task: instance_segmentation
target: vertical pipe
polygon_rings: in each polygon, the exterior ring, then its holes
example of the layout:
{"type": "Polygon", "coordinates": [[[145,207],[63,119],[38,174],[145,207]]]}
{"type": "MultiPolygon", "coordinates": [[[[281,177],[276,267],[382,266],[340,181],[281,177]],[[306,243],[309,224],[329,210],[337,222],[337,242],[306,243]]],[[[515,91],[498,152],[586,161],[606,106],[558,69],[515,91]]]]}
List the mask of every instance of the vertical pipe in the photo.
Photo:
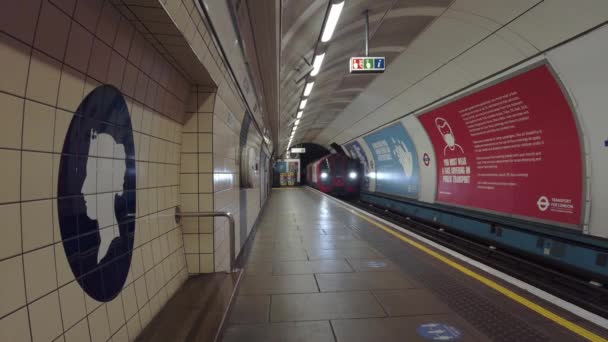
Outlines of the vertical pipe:
{"type": "Polygon", "coordinates": [[[369,12],[367,9],[364,13],[365,17],[365,56],[368,57],[369,55],[369,12]]]}

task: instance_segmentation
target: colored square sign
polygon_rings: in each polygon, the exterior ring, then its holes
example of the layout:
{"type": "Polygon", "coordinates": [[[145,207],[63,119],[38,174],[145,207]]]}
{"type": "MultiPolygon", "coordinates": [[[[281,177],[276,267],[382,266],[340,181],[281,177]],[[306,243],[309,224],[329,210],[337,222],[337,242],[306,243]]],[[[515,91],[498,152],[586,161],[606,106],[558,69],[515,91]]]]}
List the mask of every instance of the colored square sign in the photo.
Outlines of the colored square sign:
{"type": "Polygon", "coordinates": [[[385,69],[385,57],[351,57],[349,67],[350,73],[383,73],[385,69]]]}

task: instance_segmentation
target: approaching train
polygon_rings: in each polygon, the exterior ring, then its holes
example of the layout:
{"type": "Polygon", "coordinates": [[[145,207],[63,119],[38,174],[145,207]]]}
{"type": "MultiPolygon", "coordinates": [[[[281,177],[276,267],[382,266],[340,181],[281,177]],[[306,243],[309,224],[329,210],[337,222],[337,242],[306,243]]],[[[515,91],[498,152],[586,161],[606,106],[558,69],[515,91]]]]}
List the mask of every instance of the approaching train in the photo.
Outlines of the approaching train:
{"type": "Polygon", "coordinates": [[[331,154],[307,165],[307,181],[309,185],[325,193],[329,193],[339,195],[353,195],[358,193],[361,175],[361,167],[358,161],[350,158],[343,154],[331,154]]]}

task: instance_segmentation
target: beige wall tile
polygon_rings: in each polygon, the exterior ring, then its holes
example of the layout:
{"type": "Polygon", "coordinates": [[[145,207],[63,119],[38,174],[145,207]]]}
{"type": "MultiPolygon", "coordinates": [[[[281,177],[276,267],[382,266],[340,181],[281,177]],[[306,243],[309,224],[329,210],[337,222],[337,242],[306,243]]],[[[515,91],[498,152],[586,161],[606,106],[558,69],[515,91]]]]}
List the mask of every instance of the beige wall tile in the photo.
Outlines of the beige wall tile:
{"type": "Polygon", "coordinates": [[[198,135],[198,152],[213,152],[213,147],[212,142],[213,137],[212,134],[206,133],[201,133],[199,134],[198,135]]]}
{"type": "Polygon", "coordinates": [[[50,58],[33,50],[29,73],[26,96],[31,99],[44,103],[51,106],[55,106],[57,102],[57,98],[59,86],[61,64],[50,58]]]}
{"type": "Polygon", "coordinates": [[[21,214],[18,202],[13,204],[0,205],[0,222],[2,222],[2,239],[0,239],[0,260],[11,256],[14,256],[21,252],[21,214]]]}
{"type": "MultiPolygon", "coordinates": [[[[0,79],[0,90],[13,94],[21,96],[25,95],[31,49],[27,46],[11,37],[7,36],[4,32],[0,32],[0,58],[3,62],[0,65],[0,73],[2,76],[0,79]]],[[[6,8],[3,9],[2,13],[6,13],[6,8]]],[[[11,6],[15,8],[20,6],[11,6]]]]}
{"type": "Polygon", "coordinates": [[[36,25],[39,13],[40,4],[40,0],[25,0],[20,3],[20,6],[8,6],[1,11],[0,14],[1,31],[10,33],[12,35],[19,38],[29,44],[31,44],[33,40],[36,25]]]}
{"type": "Polygon", "coordinates": [[[199,172],[213,172],[213,155],[210,153],[202,153],[198,155],[198,158],[199,172]]]}
{"type": "Polygon", "coordinates": [[[51,341],[62,333],[62,327],[58,292],[55,291],[50,294],[34,302],[29,305],[29,310],[33,342],[51,341]]]}
{"type": "Polygon", "coordinates": [[[185,253],[199,253],[199,234],[185,234],[183,235],[184,245],[184,249],[185,253]]]}
{"type": "Polygon", "coordinates": [[[66,65],[64,65],[61,76],[60,84],[59,87],[58,102],[57,106],[71,112],[76,112],[77,109],[84,97],[85,75],[66,65]]]}
{"type": "Polygon", "coordinates": [[[202,113],[212,113],[214,108],[215,100],[215,93],[199,93],[198,96],[198,107],[197,112],[202,113]]]}
{"type": "Polygon", "coordinates": [[[181,174],[180,177],[180,189],[181,193],[197,193],[198,191],[198,175],[196,174],[181,174]]]}
{"type": "Polygon", "coordinates": [[[88,316],[89,327],[91,336],[93,342],[106,342],[110,337],[110,332],[106,306],[102,305],[93,312],[88,316]]]}
{"type": "Polygon", "coordinates": [[[0,274],[2,274],[2,281],[0,284],[0,316],[5,315],[14,310],[24,305],[26,301],[24,285],[23,263],[21,255],[7,260],[0,261],[0,274]]]}
{"type": "Polygon", "coordinates": [[[51,152],[53,151],[53,138],[54,130],[48,128],[50,127],[54,127],[55,117],[55,108],[27,100],[25,102],[23,133],[23,149],[38,151],[51,152]]]}
{"type": "Polygon", "coordinates": [[[214,207],[213,202],[213,195],[211,194],[199,194],[199,205],[198,210],[201,211],[206,212],[213,211],[214,207]]]}
{"type": "MultiPolygon", "coordinates": [[[[59,109],[57,109],[55,117],[54,138],[53,148],[53,152],[58,153],[62,153],[63,147],[65,140],[73,115],[72,113],[59,109]]],[[[56,184],[55,182],[52,184],[56,184]]]]}
{"type": "Polygon", "coordinates": [[[22,227],[23,245],[24,253],[40,247],[49,245],[53,243],[53,231],[52,208],[52,200],[40,200],[42,201],[23,202],[21,203],[22,227]]]}
{"type": "Polygon", "coordinates": [[[89,328],[87,319],[84,319],[70,329],[65,333],[65,338],[66,342],[90,342],[89,328]]]}
{"type": "Polygon", "coordinates": [[[60,243],[54,245],[55,251],[55,261],[57,273],[57,278],[60,286],[61,286],[75,279],[72,271],[69,264],[62,244],[60,243]]]}
{"type": "Polygon", "coordinates": [[[137,310],[137,303],[134,286],[135,285],[131,284],[123,289],[121,293],[123,305],[124,305],[124,310],[127,320],[128,320],[136,314],[137,310]]]}
{"type": "Polygon", "coordinates": [[[54,5],[47,1],[43,1],[40,15],[38,23],[34,45],[36,48],[59,60],[63,60],[69,32],[70,26],[70,18],[54,5]]]}
{"type": "Polygon", "coordinates": [[[181,152],[186,153],[198,152],[197,151],[197,134],[189,133],[185,133],[183,134],[182,135],[182,139],[181,152]]]}
{"type": "Polygon", "coordinates": [[[52,154],[47,153],[29,152],[22,152],[22,175],[23,181],[21,194],[22,200],[33,200],[37,199],[50,198],[52,193],[52,154]]]}
{"type": "Polygon", "coordinates": [[[213,114],[209,113],[205,113],[203,114],[198,114],[198,131],[201,132],[213,132],[213,114]]]}
{"type": "Polygon", "coordinates": [[[213,218],[200,218],[199,221],[199,229],[200,233],[213,233],[213,218]]]}
{"type": "Polygon", "coordinates": [[[68,45],[64,62],[79,71],[85,73],[87,69],[93,43],[93,35],[78,23],[72,22],[72,24],[68,41],[68,45]]]}
{"type": "Polygon", "coordinates": [[[0,93],[0,108],[2,108],[2,113],[0,116],[2,120],[2,124],[0,126],[0,148],[15,148],[19,149],[21,146],[21,139],[23,116],[24,100],[20,98],[2,93],[0,93]]]}
{"type": "Polygon", "coordinates": [[[2,341],[19,342],[30,342],[31,340],[27,309],[23,308],[0,320],[0,337],[2,341]]]}
{"type": "Polygon", "coordinates": [[[25,254],[24,255],[24,265],[27,296],[29,303],[46,294],[52,290],[57,288],[56,274],[54,264],[55,266],[54,247],[50,246],[25,254]]]}
{"type": "Polygon", "coordinates": [[[133,336],[138,336],[141,331],[141,327],[139,314],[136,314],[134,317],[129,320],[127,324],[127,328],[129,335],[133,340],[133,336]]]}
{"type": "Polygon", "coordinates": [[[213,191],[213,174],[207,173],[209,174],[199,174],[198,177],[199,192],[202,193],[212,193],[213,191]]]}
{"type": "Polygon", "coordinates": [[[181,164],[180,164],[182,173],[197,173],[198,171],[198,165],[197,154],[188,154],[182,153],[181,156],[181,164]]]}
{"type": "Polygon", "coordinates": [[[213,234],[200,234],[199,242],[200,244],[200,253],[213,253],[213,245],[214,243],[213,234]]]}
{"type": "Polygon", "coordinates": [[[193,133],[197,132],[198,128],[198,115],[194,113],[189,113],[185,115],[187,119],[183,127],[183,132],[193,133]]]}
{"type": "Polygon", "coordinates": [[[200,268],[199,266],[200,262],[199,258],[199,254],[186,254],[186,262],[187,268],[189,273],[200,273],[200,268]]]}
{"type": "Polygon", "coordinates": [[[113,334],[117,332],[125,323],[124,309],[123,308],[122,299],[119,295],[111,301],[107,303],[108,316],[109,320],[110,333],[113,334]]]}
{"type": "Polygon", "coordinates": [[[0,149],[0,160],[2,161],[0,164],[0,190],[0,203],[15,202],[20,200],[20,194],[21,164],[20,166],[21,155],[19,151],[0,149]]]}
{"type": "Polygon", "coordinates": [[[201,273],[210,273],[214,272],[214,267],[213,262],[214,258],[212,254],[200,254],[200,269],[201,273]]]}
{"type": "Polygon", "coordinates": [[[59,289],[59,293],[63,323],[66,330],[73,326],[79,321],[86,316],[86,310],[85,306],[84,293],[78,282],[74,281],[59,289]]]}

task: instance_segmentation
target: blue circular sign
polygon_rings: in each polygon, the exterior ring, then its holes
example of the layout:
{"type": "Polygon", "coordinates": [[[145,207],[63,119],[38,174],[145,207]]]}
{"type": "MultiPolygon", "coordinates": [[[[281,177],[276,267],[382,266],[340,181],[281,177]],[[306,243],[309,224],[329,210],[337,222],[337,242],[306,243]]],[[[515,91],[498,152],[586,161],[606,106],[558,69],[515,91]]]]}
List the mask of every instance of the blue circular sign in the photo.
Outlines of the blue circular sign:
{"type": "Polygon", "coordinates": [[[452,326],[446,324],[440,323],[426,323],[419,326],[416,330],[418,334],[426,339],[436,341],[452,341],[456,340],[460,338],[462,334],[459,330],[452,326]]]}
{"type": "Polygon", "coordinates": [[[131,121],[126,102],[118,89],[108,85],[103,85],[96,88],[84,98],[72,119],[64,140],[59,170],[57,190],[58,194],[57,204],[60,228],[64,249],[71,269],[76,279],[85,292],[93,299],[104,302],[110,301],[119,294],[126,280],[130,266],[134,239],[136,203],[136,174],[135,151],[131,121]]]}

